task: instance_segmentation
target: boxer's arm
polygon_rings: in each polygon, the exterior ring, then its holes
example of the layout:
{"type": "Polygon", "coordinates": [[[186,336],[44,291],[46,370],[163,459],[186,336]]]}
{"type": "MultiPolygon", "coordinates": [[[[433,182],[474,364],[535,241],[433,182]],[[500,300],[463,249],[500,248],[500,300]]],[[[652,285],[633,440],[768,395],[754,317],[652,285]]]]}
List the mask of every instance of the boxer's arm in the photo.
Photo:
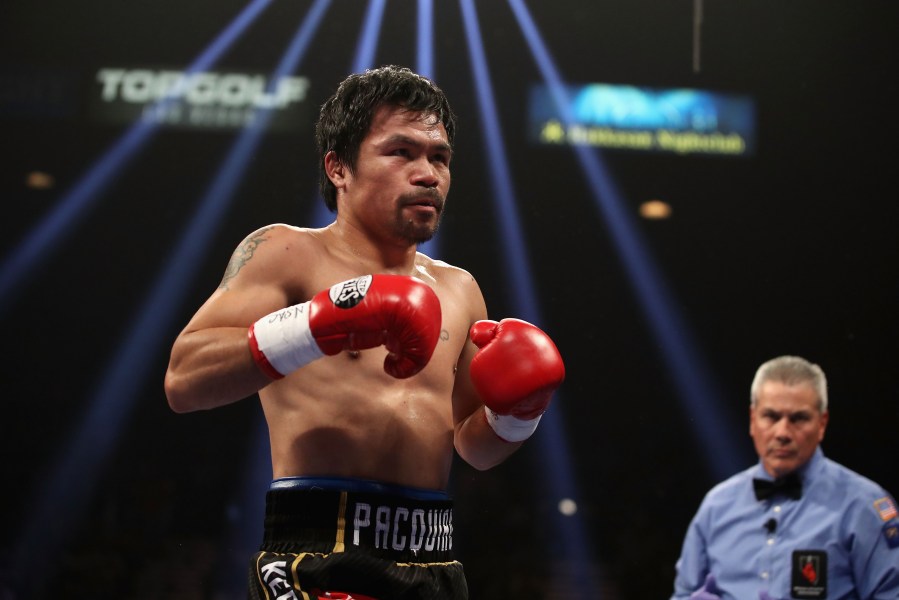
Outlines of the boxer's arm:
{"type": "MultiPolygon", "coordinates": [[[[522,443],[509,443],[499,439],[487,423],[483,403],[474,387],[470,374],[470,363],[478,349],[467,337],[467,331],[463,331],[461,335],[466,335],[466,340],[458,362],[453,393],[453,412],[455,428],[454,438],[455,448],[460,457],[476,469],[485,470],[501,463],[518,449],[522,443]]],[[[467,274],[455,287],[462,290],[464,301],[468,308],[468,328],[477,321],[487,318],[487,311],[483,297],[477,283],[467,274]]]]}
{"type": "Polygon", "coordinates": [[[286,253],[274,251],[282,246],[273,241],[285,233],[280,227],[255,232],[246,238],[233,254],[221,284],[196,313],[177,337],[172,348],[164,385],[170,407],[176,412],[188,412],[218,407],[246,398],[272,382],[259,368],[250,351],[247,335],[248,327],[261,316],[285,306],[289,301],[287,292],[275,275],[280,267],[278,260],[286,253]]]}
{"type": "Polygon", "coordinates": [[[260,371],[248,350],[247,339],[247,328],[243,326],[212,326],[213,321],[206,321],[228,311],[221,306],[227,302],[212,297],[198,315],[177,338],[173,346],[165,379],[165,389],[170,407],[180,413],[213,408],[229,404],[247,397],[271,383],[271,379],[260,371]]]}
{"type": "Polygon", "coordinates": [[[362,275],[317,291],[310,300],[285,307],[289,298],[307,297],[306,285],[300,282],[296,256],[306,260],[313,254],[308,236],[283,227],[263,231],[245,241],[245,247],[235,252],[224,281],[175,342],[165,383],[170,406],[177,412],[211,408],[239,400],[316,360],[348,350],[362,350],[383,345],[388,349],[383,369],[395,378],[412,377],[428,364],[439,337],[441,324],[440,301],[431,287],[412,277],[386,274],[362,275]]]}
{"type": "Polygon", "coordinates": [[[509,318],[501,321],[483,320],[476,322],[470,329],[470,339],[479,348],[470,365],[471,378],[480,397],[484,401],[486,419],[499,438],[509,442],[524,441],[534,433],[554,394],[565,378],[564,362],[551,338],[537,326],[519,319],[509,318]]]}
{"type": "Polygon", "coordinates": [[[472,358],[478,349],[471,341],[467,341],[459,362],[454,393],[454,411],[456,415],[454,443],[456,451],[468,464],[479,470],[485,470],[500,464],[515,452],[523,442],[510,443],[500,439],[489,425],[485,417],[484,404],[480,399],[471,381],[469,367],[472,358]]]}

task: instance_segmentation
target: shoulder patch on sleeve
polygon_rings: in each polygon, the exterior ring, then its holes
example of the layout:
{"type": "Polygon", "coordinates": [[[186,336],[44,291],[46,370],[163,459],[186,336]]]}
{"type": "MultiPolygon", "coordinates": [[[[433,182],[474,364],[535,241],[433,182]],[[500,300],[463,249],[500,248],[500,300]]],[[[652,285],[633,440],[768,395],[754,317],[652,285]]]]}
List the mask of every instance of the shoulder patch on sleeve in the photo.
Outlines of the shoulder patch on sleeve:
{"type": "Polygon", "coordinates": [[[889,521],[899,516],[895,504],[889,496],[881,498],[874,501],[874,507],[883,521],[889,521]]]}

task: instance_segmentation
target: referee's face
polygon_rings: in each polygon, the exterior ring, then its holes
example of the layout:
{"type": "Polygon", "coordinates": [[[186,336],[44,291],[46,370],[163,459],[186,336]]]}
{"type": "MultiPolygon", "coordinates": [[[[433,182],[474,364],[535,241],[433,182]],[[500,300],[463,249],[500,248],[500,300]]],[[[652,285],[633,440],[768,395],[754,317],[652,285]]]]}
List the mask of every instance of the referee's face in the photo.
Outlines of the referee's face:
{"type": "Polygon", "coordinates": [[[789,385],[776,381],[767,381],[760,388],[755,406],[750,408],[750,433],[754,441],[755,447],[765,469],[772,477],[781,477],[804,465],[813,455],[818,445],[823,439],[829,415],[819,410],[819,400],[813,387],[806,383],[789,385]]]}

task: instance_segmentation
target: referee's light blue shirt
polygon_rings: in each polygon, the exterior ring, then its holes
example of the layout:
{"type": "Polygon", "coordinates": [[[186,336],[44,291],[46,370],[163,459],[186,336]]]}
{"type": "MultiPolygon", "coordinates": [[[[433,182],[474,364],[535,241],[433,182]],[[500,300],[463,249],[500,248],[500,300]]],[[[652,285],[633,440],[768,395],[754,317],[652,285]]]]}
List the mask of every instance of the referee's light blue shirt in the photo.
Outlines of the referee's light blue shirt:
{"type": "Polygon", "coordinates": [[[708,492],[689,526],[677,564],[673,600],[689,598],[690,594],[702,586],[708,573],[713,573],[724,600],[758,600],[760,591],[766,590],[772,599],[823,598],[830,600],[899,600],[899,521],[895,502],[885,490],[874,482],[826,458],[819,446],[810,461],[799,470],[803,483],[802,499],[794,500],[781,496],[762,501],[755,499],[752,478],[771,479],[760,463],[722,482],[708,492]],[[802,560],[826,558],[813,564],[826,563],[826,578],[794,592],[798,575],[800,583],[805,583],[794,565],[794,553],[802,560]]]}

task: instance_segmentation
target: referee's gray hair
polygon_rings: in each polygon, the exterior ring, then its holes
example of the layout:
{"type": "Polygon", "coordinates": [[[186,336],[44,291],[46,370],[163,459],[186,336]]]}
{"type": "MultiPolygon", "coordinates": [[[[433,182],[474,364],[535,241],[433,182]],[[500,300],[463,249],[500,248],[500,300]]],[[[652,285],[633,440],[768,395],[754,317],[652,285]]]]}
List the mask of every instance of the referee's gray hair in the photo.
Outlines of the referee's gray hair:
{"type": "Polygon", "coordinates": [[[819,409],[822,413],[826,411],[828,406],[827,383],[825,374],[819,365],[812,363],[801,357],[785,355],[772,359],[762,364],[757,370],[751,386],[751,406],[756,406],[759,392],[763,384],[768,381],[775,381],[790,385],[808,383],[815,391],[819,400],[819,409]]]}

